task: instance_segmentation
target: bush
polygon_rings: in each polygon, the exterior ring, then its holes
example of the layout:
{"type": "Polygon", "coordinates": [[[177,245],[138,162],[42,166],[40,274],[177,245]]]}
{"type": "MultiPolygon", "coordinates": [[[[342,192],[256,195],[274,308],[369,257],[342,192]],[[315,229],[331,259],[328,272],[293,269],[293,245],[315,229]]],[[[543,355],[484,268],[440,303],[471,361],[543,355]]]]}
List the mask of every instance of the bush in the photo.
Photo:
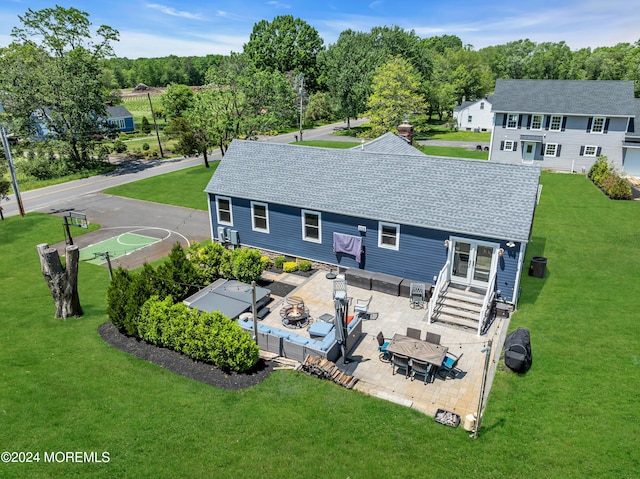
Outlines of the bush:
{"type": "Polygon", "coordinates": [[[286,272],[293,272],[298,270],[298,264],[295,262],[284,262],[283,265],[283,271],[286,272]]]}
{"type": "Polygon", "coordinates": [[[187,250],[187,256],[190,262],[195,266],[198,277],[201,284],[209,284],[222,277],[222,270],[230,270],[230,267],[223,267],[223,263],[230,261],[230,256],[224,246],[219,243],[207,242],[195,243],[187,250]]]}
{"type": "Polygon", "coordinates": [[[262,256],[260,259],[260,260],[263,265],[263,270],[265,270],[271,267],[272,263],[271,259],[267,256],[262,256]]]}
{"type": "MultiPolygon", "coordinates": [[[[146,274],[132,274],[121,267],[114,271],[113,279],[109,285],[107,292],[107,313],[111,323],[122,332],[129,335],[137,335],[137,325],[141,307],[152,294],[152,285],[146,274]]],[[[152,269],[149,265],[145,265],[145,270],[152,269]]]]}
{"type": "Polygon", "coordinates": [[[149,144],[145,142],[145,143],[142,144],[142,150],[144,151],[148,151],[150,148],[149,144]]]}
{"type": "Polygon", "coordinates": [[[611,199],[632,199],[632,191],[630,186],[626,180],[620,176],[613,165],[609,163],[607,157],[602,155],[594,162],[587,175],[593,182],[597,186],[611,199]]]}
{"type": "Polygon", "coordinates": [[[232,256],[232,276],[237,280],[246,283],[250,283],[260,278],[264,268],[259,251],[247,248],[241,248],[233,251],[232,256]]]}
{"type": "Polygon", "coordinates": [[[611,173],[612,167],[608,162],[607,156],[599,156],[596,160],[590,169],[587,175],[597,186],[600,186],[606,177],[611,173]]]}
{"type": "Polygon", "coordinates": [[[125,142],[119,139],[114,142],[112,151],[116,153],[123,153],[127,151],[127,146],[125,142]]]}
{"type": "Polygon", "coordinates": [[[627,181],[623,178],[617,175],[606,190],[606,194],[613,199],[623,199],[627,200],[632,198],[632,191],[631,187],[627,181]]]}
{"type": "Polygon", "coordinates": [[[311,270],[312,265],[311,261],[307,260],[300,260],[298,263],[298,270],[304,272],[311,270]]]}
{"type": "Polygon", "coordinates": [[[156,270],[155,276],[163,279],[158,282],[158,286],[155,292],[162,298],[170,295],[177,301],[181,301],[198,291],[201,287],[195,266],[187,259],[186,254],[178,242],[173,247],[167,261],[160,265],[156,270]]]}
{"type": "Polygon", "coordinates": [[[286,260],[284,256],[277,256],[274,260],[274,267],[277,269],[282,269],[283,267],[283,265],[286,260]]]}

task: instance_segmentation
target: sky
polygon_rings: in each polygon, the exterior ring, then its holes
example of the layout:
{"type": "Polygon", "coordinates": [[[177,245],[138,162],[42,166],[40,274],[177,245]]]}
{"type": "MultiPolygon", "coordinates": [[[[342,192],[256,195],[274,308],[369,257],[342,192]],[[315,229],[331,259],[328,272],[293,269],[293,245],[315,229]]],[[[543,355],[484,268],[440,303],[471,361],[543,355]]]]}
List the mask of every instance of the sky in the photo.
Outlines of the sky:
{"type": "Polygon", "coordinates": [[[201,0],[76,0],[72,2],[60,0],[0,0],[0,47],[8,45],[12,41],[11,28],[22,25],[18,17],[30,9],[35,11],[60,5],[65,8],[73,7],[87,13],[92,26],[107,25],[119,31],[121,40],[113,44],[116,56],[134,59],[144,57],[224,55],[242,51],[255,23],[282,15],[290,15],[300,18],[316,29],[327,46],[335,42],[343,30],[368,31],[377,26],[398,26],[406,30],[413,30],[420,38],[446,34],[458,36],[465,45],[471,45],[477,50],[487,46],[498,45],[527,38],[537,43],[563,41],[573,50],[586,47],[612,46],[621,42],[634,43],[640,39],[640,9],[631,6],[630,0],[555,0],[521,1],[489,0],[478,1],[458,0],[346,0],[235,0],[231,1],[201,0]]]}

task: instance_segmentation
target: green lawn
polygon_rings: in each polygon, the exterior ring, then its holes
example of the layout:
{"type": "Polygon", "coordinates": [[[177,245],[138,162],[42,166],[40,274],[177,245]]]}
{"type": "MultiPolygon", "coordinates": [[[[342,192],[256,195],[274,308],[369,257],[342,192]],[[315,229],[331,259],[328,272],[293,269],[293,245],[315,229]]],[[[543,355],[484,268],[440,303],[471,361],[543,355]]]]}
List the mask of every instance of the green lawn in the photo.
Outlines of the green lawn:
{"type": "Polygon", "coordinates": [[[478,132],[478,133],[471,131],[457,131],[446,129],[438,129],[416,134],[416,139],[435,140],[457,141],[474,142],[490,142],[491,132],[478,132]]]}
{"type": "Polygon", "coordinates": [[[466,148],[443,146],[429,146],[417,145],[416,147],[424,153],[428,155],[463,158],[486,160],[488,159],[488,151],[470,150],[466,148]]]}
{"type": "Polygon", "coordinates": [[[640,331],[635,321],[640,307],[640,242],[636,233],[640,218],[640,203],[609,201],[582,176],[542,173],[543,190],[527,258],[539,254],[548,258],[546,279],[523,276],[520,309],[512,318],[511,328],[523,326],[532,330],[533,367],[524,377],[498,370],[479,438],[473,441],[462,429],[443,426],[415,411],[291,371],[275,371],[263,384],[245,391],[230,392],[197,383],[107,346],[96,332],[105,319],[105,294],[109,276],[105,268],[84,263],[80,267],[80,297],[86,316],[65,321],[53,319],[53,301],[42,277],[35,245],[63,240],[59,218],[34,213],[0,222],[0,303],[2,330],[0,337],[0,405],[2,450],[41,452],[41,463],[0,465],[1,478],[77,477],[356,478],[388,477],[519,478],[633,478],[640,468],[640,453],[634,441],[640,434],[637,399],[640,388],[640,331]],[[43,451],[108,451],[111,462],[99,464],[42,463],[43,451]]]}
{"type": "Polygon", "coordinates": [[[347,149],[355,147],[359,145],[359,142],[355,141],[342,141],[320,140],[311,140],[307,141],[292,142],[291,144],[303,146],[319,147],[326,148],[347,149]]]}
{"type": "Polygon", "coordinates": [[[204,190],[219,163],[218,160],[209,162],[212,167],[208,168],[202,165],[185,169],[106,189],[104,193],[127,197],[203,210],[207,210],[207,198],[204,190]],[[180,188],[176,189],[174,185],[180,184],[180,188]]]}

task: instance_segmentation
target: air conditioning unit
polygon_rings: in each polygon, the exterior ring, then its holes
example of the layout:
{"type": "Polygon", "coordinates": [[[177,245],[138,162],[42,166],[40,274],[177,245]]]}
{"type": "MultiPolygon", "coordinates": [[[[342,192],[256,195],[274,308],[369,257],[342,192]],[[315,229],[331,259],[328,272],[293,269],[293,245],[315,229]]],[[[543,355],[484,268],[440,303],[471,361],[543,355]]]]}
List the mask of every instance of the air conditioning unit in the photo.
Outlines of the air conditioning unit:
{"type": "Polygon", "coordinates": [[[225,232],[225,228],[221,226],[218,226],[217,231],[217,240],[222,244],[226,243],[227,239],[226,233],[225,232]]]}
{"type": "Polygon", "coordinates": [[[235,247],[239,246],[240,244],[238,231],[236,230],[229,230],[229,240],[231,244],[235,247]]]}

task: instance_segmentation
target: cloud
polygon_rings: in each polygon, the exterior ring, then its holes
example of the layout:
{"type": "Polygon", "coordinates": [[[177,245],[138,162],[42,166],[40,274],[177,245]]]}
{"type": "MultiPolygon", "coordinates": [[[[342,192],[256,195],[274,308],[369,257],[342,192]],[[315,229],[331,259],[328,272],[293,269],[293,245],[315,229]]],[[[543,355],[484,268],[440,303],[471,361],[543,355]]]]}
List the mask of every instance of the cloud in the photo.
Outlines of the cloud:
{"type": "Polygon", "coordinates": [[[267,2],[267,4],[278,9],[291,9],[291,5],[279,2],[280,1],[273,0],[271,0],[267,2]]]}
{"type": "Polygon", "coordinates": [[[157,10],[167,15],[183,18],[194,20],[205,20],[201,14],[175,10],[174,8],[163,5],[151,3],[145,4],[149,8],[157,10]]]}

